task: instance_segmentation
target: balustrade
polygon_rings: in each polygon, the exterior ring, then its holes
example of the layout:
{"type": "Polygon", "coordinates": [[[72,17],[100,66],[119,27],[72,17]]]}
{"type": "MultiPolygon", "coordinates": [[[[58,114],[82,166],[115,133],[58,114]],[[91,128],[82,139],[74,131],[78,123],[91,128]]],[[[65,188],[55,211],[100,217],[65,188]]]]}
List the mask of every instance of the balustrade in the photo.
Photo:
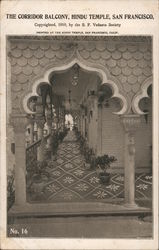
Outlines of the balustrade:
{"type": "Polygon", "coordinates": [[[39,147],[41,143],[41,139],[37,141],[30,145],[26,148],[26,167],[27,169],[32,167],[35,163],[37,161],[37,157],[38,147],[39,147]]]}

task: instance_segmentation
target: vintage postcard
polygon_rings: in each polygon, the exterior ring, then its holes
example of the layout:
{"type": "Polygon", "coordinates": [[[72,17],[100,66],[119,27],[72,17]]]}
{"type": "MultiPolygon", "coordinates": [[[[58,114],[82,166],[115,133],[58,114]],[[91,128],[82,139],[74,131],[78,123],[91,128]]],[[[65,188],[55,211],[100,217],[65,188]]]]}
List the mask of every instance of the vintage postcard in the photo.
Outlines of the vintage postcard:
{"type": "Polygon", "coordinates": [[[158,2],[154,0],[124,1],[109,0],[97,1],[92,0],[84,1],[62,1],[58,0],[42,1],[2,1],[1,10],[1,142],[1,249],[154,249],[158,249],[158,114],[159,39],[158,2]]]}

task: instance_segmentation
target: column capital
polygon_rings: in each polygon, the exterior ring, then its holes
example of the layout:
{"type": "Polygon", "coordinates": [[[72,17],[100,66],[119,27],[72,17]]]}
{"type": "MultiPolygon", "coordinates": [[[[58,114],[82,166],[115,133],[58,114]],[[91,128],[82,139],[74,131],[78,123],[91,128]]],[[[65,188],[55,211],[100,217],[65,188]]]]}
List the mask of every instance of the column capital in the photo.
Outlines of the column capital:
{"type": "Polygon", "coordinates": [[[29,124],[29,120],[27,115],[25,114],[13,114],[12,116],[11,114],[10,121],[11,119],[11,123],[13,126],[14,130],[17,134],[17,132],[22,132],[24,133],[28,124],[29,124]]]}
{"type": "Polygon", "coordinates": [[[136,114],[126,114],[128,115],[123,115],[120,117],[123,124],[124,128],[126,132],[134,132],[138,129],[141,122],[141,116],[136,114]]]}

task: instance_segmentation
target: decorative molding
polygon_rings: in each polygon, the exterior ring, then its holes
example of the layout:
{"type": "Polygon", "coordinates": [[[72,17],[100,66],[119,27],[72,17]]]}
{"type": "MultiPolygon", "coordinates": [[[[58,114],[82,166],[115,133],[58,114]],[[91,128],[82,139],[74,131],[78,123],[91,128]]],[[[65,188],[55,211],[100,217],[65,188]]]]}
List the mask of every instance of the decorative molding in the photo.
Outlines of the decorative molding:
{"type": "Polygon", "coordinates": [[[28,36],[9,36],[7,37],[9,41],[13,41],[14,40],[18,41],[24,40],[26,41],[27,39],[31,40],[40,41],[44,40],[51,41],[88,41],[104,41],[111,42],[109,41],[120,42],[131,42],[129,43],[138,42],[146,42],[151,43],[152,41],[152,37],[150,36],[112,36],[32,36],[26,35],[28,36]]]}
{"type": "MultiPolygon", "coordinates": [[[[32,91],[32,84],[37,80],[43,77],[48,69],[68,63],[75,57],[86,65],[91,64],[96,66],[96,64],[100,65],[109,80],[115,83],[118,87],[123,106],[125,106],[125,99],[127,104],[127,111],[123,113],[130,113],[132,100],[138,91],[139,92],[143,81],[152,74],[152,38],[149,36],[122,36],[116,37],[78,36],[45,36],[41,37],[35,36],[8,36],[8,45],[12,56],[11,60],[12,70],[11,82],[12,86],[12,91],[14,100],[13,111],[23,113],[26,112],[23,105],[23,98],[32,91]],[[15,107],[18,111],[14,111],[15,107]]],[[[134,113],[138,113],[135,110],[134,113]]]]}
{"type": "Polygon", "coordinates": [[[129,114],[121,116],[121,119],[124,126],[125,131],[128,132],[135,132],[139,126],[141,122],[141,117],[140,115],[132,114],[129,114]]]}
{"type": "Polygon", "coordinates": [[[148,95],[147,90],[150,85],[153,84],[153,79],[154,78],[150,77],[146,79],[143,83],[141,87],[140,92],[135,95],[132,101],[132,108],[134,113],[140,114],[144,114],[146,113],[142,111],[139,107],[139,103],[141,99],[146,98],[144,97],[151,98],[148,95]]]}
{"type": "Polygon", "coordinates": [[[32,88],[31,92],[30,92],[24,96],[23,101],[23,107],[25,112],[29,114],[36,114],[27,107],[28,99],[32,96],[38,96],[37,89],[40,83],[43,82],[47,82],[51,85],[49,81],[50,79],[51,74],[54,72],[60,71],[64,71],[70,68],[75,64],[77,63],[82,69],[87,71],[94,72],[100,76],[103,85],[104,83],[108,84],[113,90],[113,94],[112,98],[115,97],[121,99],[123,105],[122,109],[118,112],[114,112],[114,114],[116,114],[120,115],[126,113],[128,106],[126,98],[120,93],[119,94],[119,89],[118,84],[108,78],[109,74],[108,70],[103,66],[99,64],[93,63],[91,63],[83,59],[78,52],[79,51],[74,51],[74,53],[72,57],[71,57],[63,63],[62,63],[58,66],[52,65],[54,66],[49,65],[48,69],[45,69],[45,72],[43,76],[35,80],[32,86],[32,88]]]}

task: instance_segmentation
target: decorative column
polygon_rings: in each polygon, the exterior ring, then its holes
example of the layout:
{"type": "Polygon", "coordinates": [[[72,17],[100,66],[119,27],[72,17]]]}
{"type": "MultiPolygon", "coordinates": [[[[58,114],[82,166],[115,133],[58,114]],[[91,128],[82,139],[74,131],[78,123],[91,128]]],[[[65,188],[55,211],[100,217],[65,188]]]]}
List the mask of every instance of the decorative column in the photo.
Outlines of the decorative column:
{"type": "Polygon", "coordinates": [[[97,125],[96,127],[97,123],[95,117],[97,116],[98,110],[98,100],[97,96],[93,91],[93,94],[90,93],[89,97],[88,98],[87,102],[89,106],[89,118],[88,129],[88,133],[89,147],[93,149],[93,151],[96,147],[95,143],[94,142],[96,141],[97,144],[97,140],[93,140],[95,139],[93,138],[97,138],[97,125]]]}
{"type": "Polygon", "coordinates": [[[63,107],[63,132],[65,128],[65,111],[63,107]]]}
{"type": "Polygon", "coordinates": [[[82,132],[84,139],[85,137],[85,115],[83,113],[82,118],[82,125],[83,129],[82,132]]]}
{"type": "Polygon", "coordinates": [[[42,139],[43,137],[43,133],[45,132],[43,132],[45,121],[43,117],[39,117],[38,120],[36,117],[36,121],[38,129],[37,134],[38,132],[38,140],[42,139]]]}
{"type": "Polygon", "coordinates": [[[45,122],[44,118],[42,116],[37,118],[36,116],[36,121],[38,128],[38,140],[42,139],[41,140],[41,143],[39,147],[38,146],[37,155],[37,160],[39,161],[43,161],[44,159],[44,150],[45,146],[43,140],[44,136],[43,135],[43,130],[45,122]]]}
{"type": "Polygon", "coordinates": [[[30,121],[30,143],[31,145],[34,141],[34,119],[31,118],[30,121]]]}
{"type": "Polygon", "coordinates": [[[35,120],[37,124],[37,130],[38,140],[42,139],[43,135],[43,131],[45,120],[44,121],[43,111],[42,100],[41,96],[38,96],[37,99],[36,107],[36,111],[35,120]]]}
{"type": "Polygon", "coordinates": [[[137,206],[137,204],[135,202],[135,140],[134,138],[136,130],[139,128],[139,125],[141,121],[141,119],[139,115],[132,114],[128,114],[121,117],[125,132],[124,149],[124,160],[125,186],[125,206],[132,208],[136,208],[137,206]]]}
{"type": "Polygon", "coordinates": [[[27,127],[29,121],[28,120],[26,115],[22,115],[18,114],[20,115],[12,115],[11,119],[11,123],[13,124],[15,140],[15,205],[19,206],[21,205],[25,205],[26,201],[26,152],[25,141],[25,137],[26,125],[27,127]]]}
{"type": "Polygon", "coordinates": [[[102,108],[102,103],[98,103],[97,106],[98,104],[98,119],[97,134],[97,155],[102,155],[102,110],[103,106],[102,108]]]}
{"type": "Polygon", "coordinates": [[[81,131],[81,124],[80,115],[78,115],[77,121],[77,125],[78,131],[81,131]]]}
{"type": "Polygon", "coordinates": [[[47,140],[47,147],[48,151],[52,152],[51,151],[52,137],[52,121],[51,117],[47,117],[48,132],[49,136],[47,140]]]}
{"type": "Polygon", "coordinates": [[[83,137],[83,112],[81,112],[81,134],[83,137]]]}
{"type": "Polygon", "coordinates": [[[82,135],[84,139],[85,137],[85,128],[86,130],[85,125],[85,111],[83,106],[82,111],[82,135]]]}

